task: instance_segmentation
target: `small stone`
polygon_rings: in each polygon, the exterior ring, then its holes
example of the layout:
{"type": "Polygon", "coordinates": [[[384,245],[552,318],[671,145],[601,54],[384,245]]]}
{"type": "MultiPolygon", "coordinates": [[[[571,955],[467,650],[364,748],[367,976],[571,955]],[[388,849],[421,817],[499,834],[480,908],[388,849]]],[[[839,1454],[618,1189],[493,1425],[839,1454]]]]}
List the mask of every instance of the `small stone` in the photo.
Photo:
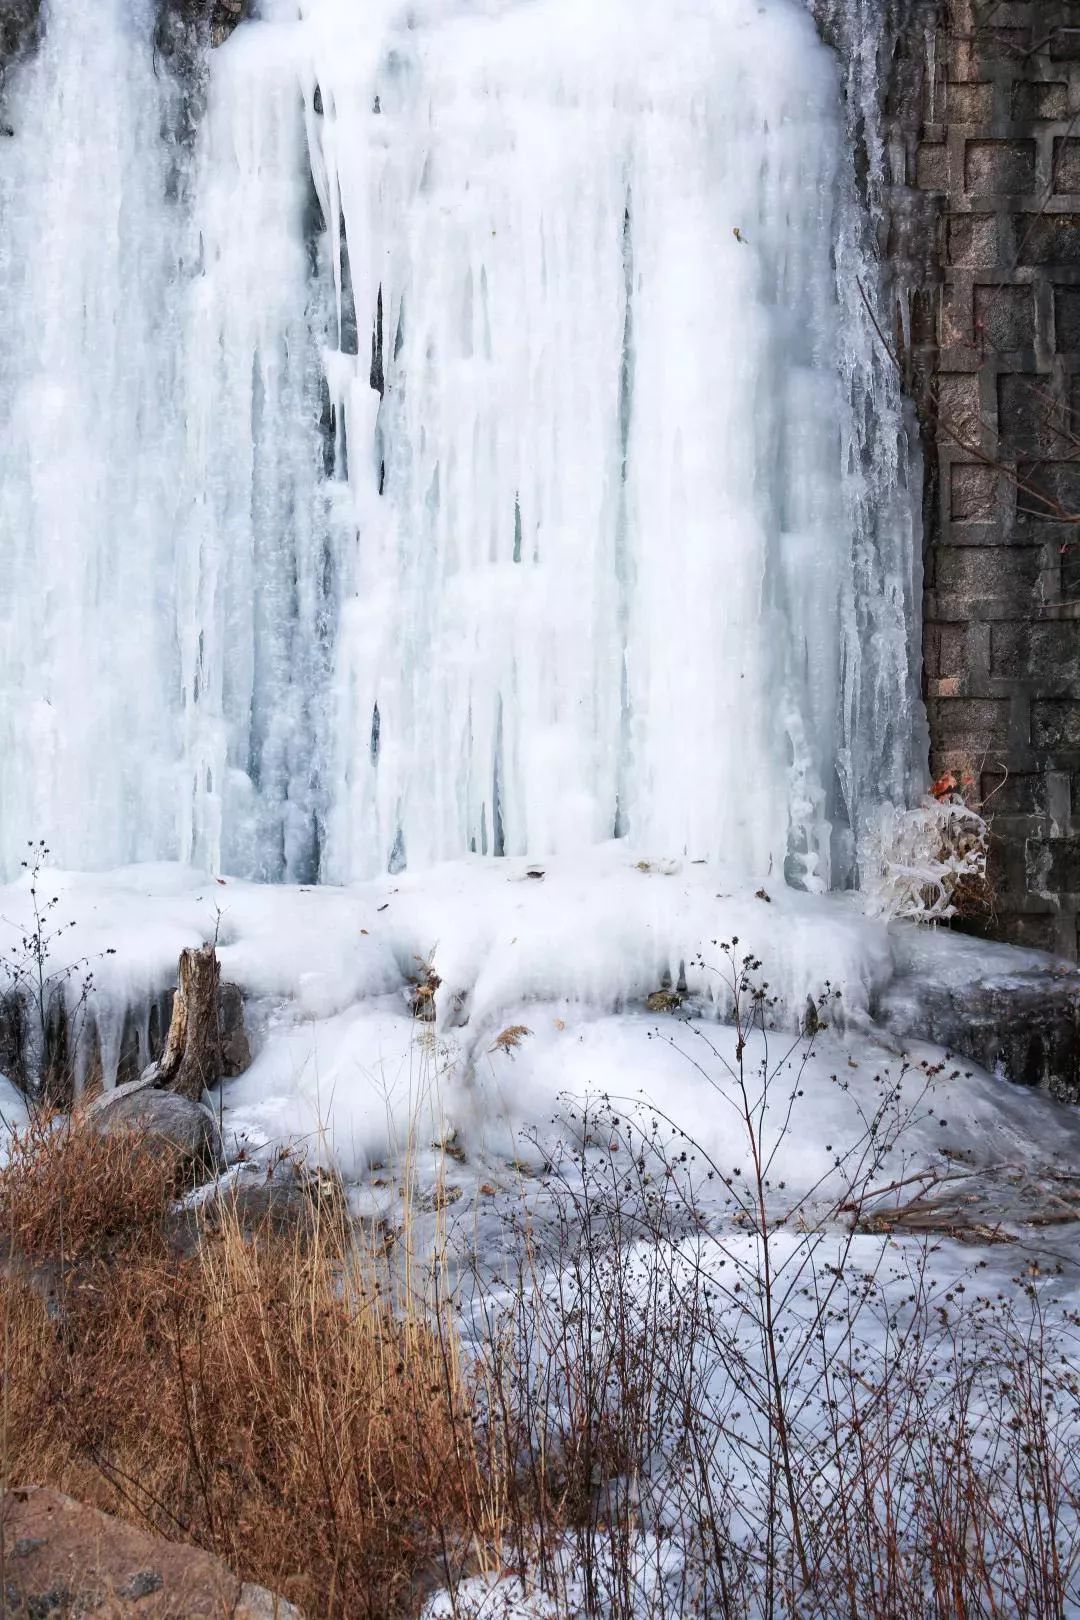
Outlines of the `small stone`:
{"type": "Polygon", "coordinates": [[[304,1620],[300,1610],[279,1595],[253,1583],[243,1583],[237,1604],[232,1613],[232,1620],[304,1620]]]}
{"type": "Polygon", "coordinates": [[[120,1590],[119,1596],[137,1600],[150,1595],[163,1587],[163,1578],[158,1572],[150,1569],[137,1571],[120,1590]]]}

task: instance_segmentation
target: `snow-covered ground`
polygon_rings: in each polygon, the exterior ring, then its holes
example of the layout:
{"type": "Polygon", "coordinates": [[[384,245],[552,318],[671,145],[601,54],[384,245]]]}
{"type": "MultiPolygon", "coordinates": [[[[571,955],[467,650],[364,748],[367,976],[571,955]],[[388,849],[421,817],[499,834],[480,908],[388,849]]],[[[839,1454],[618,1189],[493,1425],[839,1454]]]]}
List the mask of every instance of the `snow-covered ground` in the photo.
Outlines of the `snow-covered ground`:
{"type": "MultiPolygon", "coordinates": [[[[243,987],[253,1064],[216,1094],[229,1153],[258,1158],[295,1144],[343,1174],[357,1215],[409,1233],[414,1256],[440,1244],[459,1290],[464,1341],[484,1353],[478,1301],[489,1314],[519,1297],[525,1232],[537,1301],[554,1278],[582,1287],[573,1256],[586,1203],[607,1234],[636,1234],[627,1263],[593,1277],[643,1305],[661,1272],[669,1299],[706,1288],[733,1304],[732,1277],[755,1289],[763,1258],[751,1193],[752,1133],[764,1159],[771,1262],[783,1287],[845,1274],[843,1301],[821,1353],[849,1352],[845,1314],[864,1277],[874,1279],[856,1334],[866,1376],[889,1354],[916,1281],[925,1309],[948,1314],[968,1294],[1040,1311],[1054,1343],[1080,1309],[1080,1232],[1076,1220],[1038,1224],[1050,1206],[1076,1209],[1080,1112],[920,1042],[900,1043],[873,1015],[892,996],[917,996],[918,976],[933,971],[962,983],[1007,960],[1023,972],[1039,959],[964,942],[951,959],[946,939],[864,915],[855,896],[810,897],[777,885],[753,891],[696,862],[666,862],[616,842],[583,858],[536,863],[471,859],[339,889],[257,885],[160,864],[85,877],[44,868],[36,885],[53,937],[50,971],[85,958],[96,975],[89,1006],[108,1074],[124,1030],[174,983],[179,950],[216,937],[224,976],[243,987]],[[967,1240],[850,1228],[921,1196],[957,1199],[967,1240]],[[740,990],[741,1029],[731,1022],[734,983],[749,958],[751,980],[768,985],[767,1028],[747,1027],[750,1002],[740,990]]],[[[653,1478],[635,1483],[642,1534],[628,1553],[643,1615],[683,1613],[672,1594],[700,1574],[670,1517],[686,1511],[660,1445],[653,1478]]],[[[434,1596],[428,1612],[535,1620],[576,1612],[581,1546],[566,1543],[556,1608],[524,1568],[471,1576],[457,1593],[434,1596]]],[[[719,1438],[731,1406],[730,1357],[760,1355],[752,1311],[740,1327],[735,1310],[733,1338],[695,1343],[695,1399],[719,1438]]],[[[0,891],[0,955],[18,957],[32,909],[29,877],[0,891]]],[[[722,1445],[709,1465],[735,1479],[749,1515],[759,1483],[722,1445]]],[[[806,1425],[823,1421],[818,1371],[805,1364],[790,1371],[807,1388],[806,1425]]],[[[4,1080],[0,1114],[18,1124],[22,1100],[4,1080]]],[[[633,1331],[660,1331],[642,1308],[633,1331]]],[[[987,1398],[976,1416],[985,1427],[997,1420],[987,1398]]],[[[592,1586],[604,1581],[602,1536],[592,1586]]]]}
{"type": "MultiPolygon", "coordinates": [[[[873,1007],[920,963],[915,929],[863,916],[855,896],[807,896],[778,884],[755,892],[730,881],[714,865],[659,861],[614,842],[585,856],[537,864],[469,858],[418,876],[406,873],[344,888],[259,885],[170,865],[135,866],[93,876],[43,870],[38,900],[52,901],[50,971],[85,958],[96,978],[90,1004],[107,1080],[115,1071],[125,1021],[148,1018],[151,1004],[173,986],[180,949],[217,938],[223,977],[241,985],[255,1060],[246,1074],[225,1084],[220,1098],[229,1139],[252,1149],[298,1139],[353,1181],[409,1142],[456,1139],[483,1176],[521,1155],[520,1133],[546,1131],[563,1095],[643,1098],[720,1153],[734,1127],[721,1096],[737,1035],[723,1020],[731,1011],[731,966],[725,946],[762,964],[753,976],[768,983],[774,1033],[747,1053],[746,1063],[806,1056],[792,1034],[802,1028],[808,1002],[826,1001],[812,1057],[801,1078],[803,1121],[781,1148],[782,1174],[791,1188],[814,1186],[902,1060],[898,1041],[874,1024],[873,1007]],[[430,1004],[431,1018],[415,1017],[418,986],[430,1004]]],[[[1080,1118],[1045,1097],[964,1064],[949,1064],[935,1083],[933,1108],[905,1132],[904,1153],[923,1167],[961,1156],[974,1166],[1075,1163],[1080,1118]]],[[[0,957],[18,957],[30,915],[30,878],[0,889],[0,957]]],[[[944,1063],[944,1053],[908,1042],[908,1098],[924,1083],[918,1064],[944,1063]]],[[[955,952],[969,978],[979,974],[981,949],[965,941],[955,952]]],[[[1014,952],[1021,969],[1032,953],[1014,952]]]]}

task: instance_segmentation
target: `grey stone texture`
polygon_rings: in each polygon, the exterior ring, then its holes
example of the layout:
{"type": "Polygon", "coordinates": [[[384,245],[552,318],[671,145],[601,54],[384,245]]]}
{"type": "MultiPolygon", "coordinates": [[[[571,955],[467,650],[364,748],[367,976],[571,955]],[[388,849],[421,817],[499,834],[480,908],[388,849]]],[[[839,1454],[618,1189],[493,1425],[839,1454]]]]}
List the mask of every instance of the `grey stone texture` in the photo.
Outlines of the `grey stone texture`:
{"type": "Polygon", "coordinates": [[[101,1134],[108,1135],[126,1131],[144,1133],[149,1145],[176,1158],[178,1172],[186,1179],[200,1181],[224,1168],[225,1160],[217,1125],[211,1110],[202,1103],[171,1091],[155,1089],[152,1078],[146,1078],[118,1087],[96,1099],[88,1106],[87,1117],[101,1134]]]}
{"type": "MultiPolygon", "coordinates": [[[[924,74],[921,108],[892,108],[907,153],[905,183],[937,204],[939,271],[919,293],[935,310],[915,331],[908,361],[925,427],[928,455],[924,654],[933,774],[957,773],[992,820],[999,937],[1077,958],[1080,915],[1080,138],[1080,0],[940,0],[932,72],[924,74]]],[[[902,45],[921,58],[927,44],[922,28],[902,45]]]]}

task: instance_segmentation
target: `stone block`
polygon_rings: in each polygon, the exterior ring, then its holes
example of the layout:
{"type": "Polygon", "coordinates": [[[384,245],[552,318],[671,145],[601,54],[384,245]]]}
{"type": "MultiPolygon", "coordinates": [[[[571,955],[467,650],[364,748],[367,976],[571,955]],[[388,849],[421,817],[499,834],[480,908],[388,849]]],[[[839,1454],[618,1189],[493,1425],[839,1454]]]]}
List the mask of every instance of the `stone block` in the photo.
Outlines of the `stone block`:
{"type": "Polygon", "coordinates": [[[968,82],[982,77],[986,66],[1002,62],[1010,63],[1018,66],[1023,63],[1031,42],[1031,29],[1024,27],[978,27],[972,38],[960,38],[955,41],[954,58],[956,77],[968,82]]]}
{"type": "MultiPolygon", "coordinates": [[[[978,644],[981,626],[962,623],[946,623],[935,627],[936,667],[933,672],[940,680],[958,680],[968,676],[979,667],[978,644]]],[[[950,694],[939,692],[942,696],[950,694]]]]}
{"type": "Polygon", "coordinates": [[[989,122],[993,112],[993,85],[989,83],[949,83],[947,87],[946,104],[946,116],[950,124],[975,125],[989,122]]]}
{"type": "MultiPolygon", "coordinates": [[[[999,914],[997,921],[999,936],[1011,944],[1025,948],[1051,952],[1055,952],[1057,937],[1056,916],[1049,914],[1037,914],[1004,912],[999,914]]],[[[1074,1090],[1063,1092],[1067,1099],[1073,1101],[1077,1100],[1074,1090]]]]}
{"type": "Polygon", "coordinates": [[[1033,890],[1047,894],[1080,894],[1080,838],[1050,838],[1043,840],[1028,840],[1027,855],[1033,890]]]}
{"type": "Polygon", "coordinates": [[[1031,707],[1031,740],[1035,747],[1058,750],[1080,750],[1080,701],[1056,698],[1034,700],[1031,707]]]}
{"type": "Polygon", "coordinates": [[[1028,817],[1046,814],[1046,779],[1038,772],[1009,773],[999,770],[984,770],[980,778],[980,792],[985,814],[994,817],[1028,817]]]}
{"type": "Polygon", "coordinates": [[[1080,60],[1080,25],[1062,24],[1056,28],[1049,41],[1049,56],[1052,61],[1073,61],[1080,60]]]}
{"type": "Polygon", "coordinates": [[[1008,738],[1010,705],[1007,699],[957,697],[929,699],[928,709],[933,735],[941,747],[948,749],[963,749],[980,758],[988,748],[1005,746],[1008,738]]]}
{"type": "Polygon", "coordinates": [[[940,348],[946,350],[960,347],[971,348],[973,335],[971,326],[972,304],[971,291],[965,280],[946,281],[941,291],[938,343],[940,348]]]}
{"type": "MultiPolygon", "coordinates": [[[[949,512],[953,522],[992,522],[997,514],[997,500],[1001,475],[996,468],[981,462],[955,462],[950,469],[949,512]]],[[[952,424],[943,424],[945,431],[945,443],[952,442],[952,424]]]]}
{"type": "Polygon", "coordinates": [[[979,377],[977,373],[939,373],[936,383],[936,390],[939,432],[944,432],[948,439],[960,444],[979,446],[982,435],[979,377]]]}
{"type": "MultiPolygon", "coordinates": [[[[969,13],[966,25],[973,27],[979,32],[991,24],[996,28],[1027,29],[1032,21],[1032,0],[992,0],[989,6],[982,0],[967,0],[969,13]]],[[[1036,13],[1042,0],[1035,0],[1036,13]]],[[[958,0],[952,0],[955,6],[958,0]]],[[[1067,5],[1071,0],[1064,0],[1067,5]]]]}
{"type": "Polygon", "coordinates": [[[1011,99],[1011,115],[1014,122],[1023,124],[1041,120],[1062,121],[1068,118],[1068,84],[1060,81],[1045,83],[1019,81],[1013,85],[1011,99]]]}
{"type": "Polygon", "coordinates": [[[1054,289],[1054,314],[1056,347],[1058,352],[1080,352],[1080,286],[1060,286],[1054,289]]]}
{"type": "Polygon", "coordinates": [[[1040,267],[1058,264],[1067,265],[1080,263],[1080,215],[1073,213],[1049,214],[1020,213],[1013,217],[1012,224],[1015,236],[1014,262],[1020,266],[1040,267]]]}
{"type": "Polygon", "coordinates": [[[964,181],[967,192],[980,195],[1024,195],[1034,190],[1036,178],[1036,145],[1034,139],[991,140],[987,139],[970,139],[965,146],[964,181]]]}
{"type": "Polygon", "coordinates": [[[1040,553],[1038,547],[996,546],[966,546],[954,547],[942,545],[935,550],[935,590],[939,595],[946,594],[962,607],[983,600],[997,598],[1017,602],[1019,612],[1028,604],[1039,571],[1040,553]]]}
{"type": "Polygon", "coordinates": [[[925,142],[919,145],[916,156],[916,171],[917,185],[923,190],[947,191],[949,187],[948,147],[943,143],[931,143],[925,142]]]}
{"type": "Polygon", "coordinates": [[[1031,285],[976,285],[973,290],[973,312],[976,339],[981,338],[992,352],[1032,349],[1035,343],[1035,309],[1033,291],[1031,285]]]}
{"type": "Polygon", "coordinates": [[[1080,602],[1080,542],[1071,541],[1063,543],[1060,555],[1060,597],[1063,602],[1080,602]]]}
{"type": "Polygon", "coordinates": [[[1072,522],[1080,515],[1080,461],[1038,461],[1030,463],[1022,462],[1017,467],[1017,524],[1025,525],[1034,522],[1072,522]]]}
{"type": "Polygon", "coordinates": [[[1053,144],[1052,173],[1052,190],[1058,194],[1080,192],[1080,139],[1073,137],[1056,138],[1053,144]]]}
{"type": "MultiPolygon", "coordinates": [[[[956,214],[949,217],[947,231],[949,264],[958,267],[988,269],[996,264],[998,256],[996,215],[988,214],[956,214]]],[[[1080,240],[1080,221],[1078,221],[1078,240],[1080,240]]]]}
{"type": "Polygon", "coordinates": [[[1038,683],[1052,690],[1055,683],[1080,680],[1080,626],[1070,621],[1028,622],[995,622],[991,629],[991,675],[1038,683]]]}
{"type": "Polygon", "coordinates": [[[998,425],[1001,453],[1008,455],[1034,451],[1064,457],[1069,453],[1067,412],[1050,391],[1051,379],[1044,375],[1027,373],[1001,374],[997,377],[998,425]]]}

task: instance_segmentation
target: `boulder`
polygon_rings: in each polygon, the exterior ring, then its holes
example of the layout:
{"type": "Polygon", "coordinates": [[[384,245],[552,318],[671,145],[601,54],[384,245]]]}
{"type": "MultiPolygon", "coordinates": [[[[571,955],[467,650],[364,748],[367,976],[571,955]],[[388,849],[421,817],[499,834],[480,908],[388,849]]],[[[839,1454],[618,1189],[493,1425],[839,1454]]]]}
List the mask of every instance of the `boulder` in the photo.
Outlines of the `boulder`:
{"type": "Polygon", "coordinates": [[[8,1490],[0,1500],[5,1555],[2,1613],[12,1620],[74,1620],[78,1616],[104,1613],[118,1620],[207,1620],[230,1616],[232,1620],[304,1620],[298,1608],[265,1588],[241,1581],[219,1559],[197,1548],[173,1542],[137,1528],[53,1490],[27,1486],[8,1490]]]}
{"type": "Polygon", "coordinates": [[[268,1231],[277,1235],[288,1233],[304,1241],[320,1227],[327,1232],[339,1230],[346,1214],[345,1192],[337,1176],[320,1168],[311,1168],[295,1158],[283,1157],[270,1166],[253,1162],[236,1166],[200,1199],[193,1211],[203,1225],[219,1226],[224,1220],[235,1219],[246,1236],[268,1231]]]}
{"type": "Polygon", "coordinates": [[[151,1143],[176,1156],[178,1173],[201,1178],[213,1175],[223,1168],[225,1160],[217,1124],[211,1111],[201,1102],[174,1092],[157,1089],[152,1076],[119,1087],[92,1101],[85,1116],[103,1134],[124,1130],[143,1131],[151,1143]]]}

